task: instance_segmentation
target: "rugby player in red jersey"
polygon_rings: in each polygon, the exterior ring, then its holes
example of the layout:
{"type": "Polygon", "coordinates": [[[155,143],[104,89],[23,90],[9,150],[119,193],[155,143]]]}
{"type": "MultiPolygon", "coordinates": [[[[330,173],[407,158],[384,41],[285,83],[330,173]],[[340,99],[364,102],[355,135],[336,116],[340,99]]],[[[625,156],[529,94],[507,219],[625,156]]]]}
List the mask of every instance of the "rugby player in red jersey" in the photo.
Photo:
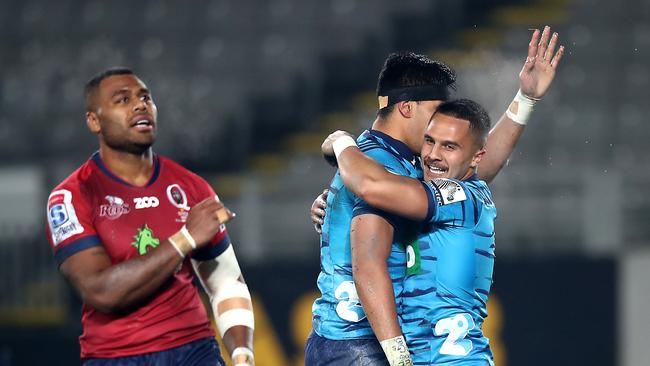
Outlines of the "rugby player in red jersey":
{"type": "Polygon", "coordinates": [[[83,299],[82,319],[83,333],[80,337],[81,357],[87,365],[224,365],[206,310],[192,281],[197,276],[208,294],[218,329],[235,365],[254,365],[252,349],[254,322],[250,294],[243,278],[224,224],[234,216],[220,201],[206,181],[171,160],[153,153],[152,148],[158,127],[156,106],[146,85],[129,69],[108,69],[90,80],[85,87],[87,127],[99,137],[99,150],[51,192],[47,205],[47,235],[60,271],[83,299]]]}

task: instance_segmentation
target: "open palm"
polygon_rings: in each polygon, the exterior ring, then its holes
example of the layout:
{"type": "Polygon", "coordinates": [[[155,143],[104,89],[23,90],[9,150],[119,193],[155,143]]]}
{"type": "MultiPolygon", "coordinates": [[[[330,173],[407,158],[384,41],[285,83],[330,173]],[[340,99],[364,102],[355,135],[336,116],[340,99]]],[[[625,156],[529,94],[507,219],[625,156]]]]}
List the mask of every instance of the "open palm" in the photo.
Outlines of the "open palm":
{"type": "Polygon", "coordinates": [[[542,32],[535,30],[530,40],[526,61],[519,75],[520,83],[520,88],[523,94],[531,98],[540,99],[545,95],[555,76],[556,69],[564,53],[564,46],[560,46],[556,53],[555,51],[558,39],[558,33],[553,33],[551,37],[551,29],[547,25],[542,32]]]}

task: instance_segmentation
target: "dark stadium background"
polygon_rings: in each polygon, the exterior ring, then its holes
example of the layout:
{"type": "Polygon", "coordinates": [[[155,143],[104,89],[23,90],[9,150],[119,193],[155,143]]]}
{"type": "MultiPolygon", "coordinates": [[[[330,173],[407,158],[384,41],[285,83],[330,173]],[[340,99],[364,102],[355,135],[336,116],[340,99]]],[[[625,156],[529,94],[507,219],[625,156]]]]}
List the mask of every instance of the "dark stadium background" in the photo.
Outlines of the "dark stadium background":
{"type": "Polygon", "coordinates": [[[159,109],[160,132],[155,151],[169,156],[204,176],[238,216],[228,227],[255,301],[257,366],[301,365],[303,343],[310,329],[310,310],[318,268],[318,240],[307,214],[314,196],[327,186],[333,170],[321,160],[319,149],[322,139],[335,128],[359,133],[373,121],[376,102],[374,87],[381,62],[390,51],[413,50],[446,61],[458,71],[460,81],[457,95],[474,98],[486,106],[495,122],[514,96],[531,29],[551,25],[567,48],[553,87],[538,108],[508,166],[492,184],[499,212],[495,280],[486,330],[491,338],[498,365],[650,365],[650,315],[645,306],[650,300],[650,217],[649,172],[650,0],[556,0],[538,1],[400,0],[202,0],[198,1],[0,0],[0,327],[0,365],[78,365],[79,301],[57,271],[44,235],[45,201],[51,188],[96,151],[96,140],[84,127],[82,85],[91,75],[108,66],[125,65],[134,69],[152,90],[159,109]]]}

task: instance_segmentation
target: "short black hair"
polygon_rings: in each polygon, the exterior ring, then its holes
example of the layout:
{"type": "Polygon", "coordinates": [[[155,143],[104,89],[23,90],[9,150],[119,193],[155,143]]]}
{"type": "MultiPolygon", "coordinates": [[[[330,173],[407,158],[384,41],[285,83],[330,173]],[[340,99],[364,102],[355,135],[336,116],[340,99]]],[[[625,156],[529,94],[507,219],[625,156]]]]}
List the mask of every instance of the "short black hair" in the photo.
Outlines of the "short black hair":
{"type": "Polygon", "coordinates": [[[91,111],[93,108],[92,103],[92,99],[101,82],[105,79],[111,76],[118,75],[135,75],[131,69],[124,67],[112,67],[101,72],[92,77],[85,85],[84,89],[84,93],[87,111],[91,111]]]}
{"type": "Polygon", "coordinates": [[[441,103],[434,114],[433,118],[438,114],[443,114],[452,117],[469,121],[471,130],[477,138],[480,146],[482,146],[486,143],[491,125],[491,120],[486,110],[478,103],[469,99],[457,99],[441,103]]]}
{"type": "MultiPolygon", "coordinates": [[[[442,62],[431,59],[423,55],[410,52],[392,53],[386,59],[379,75],[376,92],[378,96],[383,95],[388,90],[407,87],[414,87],[434,85],[443,86],[455,89],[456,75],[454,71],[448,66],[442,62]]],[[[379,110],[378,114],[381,118],[387,116],[393,109],[393,104],[379,110]]]]}

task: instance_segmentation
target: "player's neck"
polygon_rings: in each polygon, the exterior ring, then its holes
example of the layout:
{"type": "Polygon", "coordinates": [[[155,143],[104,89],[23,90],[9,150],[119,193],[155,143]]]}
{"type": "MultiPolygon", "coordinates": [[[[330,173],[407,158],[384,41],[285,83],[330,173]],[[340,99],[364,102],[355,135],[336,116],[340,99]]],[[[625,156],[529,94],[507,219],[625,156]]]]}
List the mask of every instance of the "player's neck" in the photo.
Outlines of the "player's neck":
{"type": "Polygon", "coordinates": [[[397,121],[391,121],[381,117],[377,117],[372,125],[372,129],[383,133],[399,141],[406,143],[407,141],[407,137],[406,133],[403,129],[401,124],[397,121]]]}
{"type": "Polygon", "coordinates": [[[151,147],[141,154],[134,154],[122,151],[118,151],[102,146],[99,151],[103,163],[113,174],[131,185],[140,187],[146,185],[149,181],[153,173],[154,166],[153,153],[151,147]]]}

